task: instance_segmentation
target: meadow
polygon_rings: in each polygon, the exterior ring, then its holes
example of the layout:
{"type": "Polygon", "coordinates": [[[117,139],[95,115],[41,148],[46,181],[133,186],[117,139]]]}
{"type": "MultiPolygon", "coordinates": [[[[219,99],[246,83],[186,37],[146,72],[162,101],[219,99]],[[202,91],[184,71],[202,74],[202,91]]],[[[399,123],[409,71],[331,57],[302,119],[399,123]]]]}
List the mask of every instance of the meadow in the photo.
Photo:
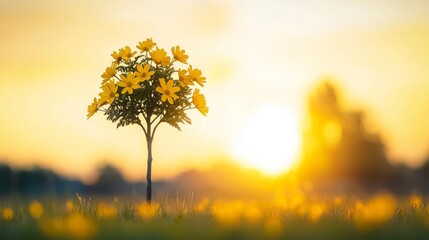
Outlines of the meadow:
{"type": "Polygon", "coordinates": [[[302,194],[280,197],[271,201],[245,200],[214,200],[206,198],[196,201],[178,197],[165,199],[148,205],[142,200],[123,199],[116,197],[109,199],[95,199],[78,195],[73,199],[61,199],[49,198],[37,200],[22,199],[3,199],[0,203],[1,210],[0,229],[1,239],[425,239],[429,238],[429,213],[424,198],[416,194],[402,199],[383,193],[364,200],[344,197],[320,198],[309,198],[302,194]]]}

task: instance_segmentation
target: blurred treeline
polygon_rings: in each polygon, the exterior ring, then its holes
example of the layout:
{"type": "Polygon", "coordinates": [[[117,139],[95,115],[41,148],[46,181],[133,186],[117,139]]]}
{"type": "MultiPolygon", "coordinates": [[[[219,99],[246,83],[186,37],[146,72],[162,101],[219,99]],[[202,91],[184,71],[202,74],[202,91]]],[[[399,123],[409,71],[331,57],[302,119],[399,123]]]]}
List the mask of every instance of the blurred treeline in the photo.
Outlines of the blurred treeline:
{"type": "Polygon", "coordinates": [[[68,179],[52,171],[38,167],[31,169],[13,169],[7,165],[0,165],[0,196],[18,195],[27,196],[37,196],[44,195],[48,196],[52,195],[57,196],[67,196],[77,193],[86,194],[84,193],[101,194],[115,194],[128,193],[130,188],[132,187],[132,184],[125,181],[120,172],[115,168],[109,165],[106,165],[99,169],[100,173],[96,181],[89,185],[77,180],[68,179]]]}
{"type": "MultiPolygon", "coordinates": [[[[111,196],[140,197],[145,196],[146,189],[146,185],[144,181],[138,182],[130,182],[126,180],[121,172],[115,167],[106,163],[99,167],[97,176],[95,181],[89,184],[85,184],[81,181],[68,179],[48,170],[38,167],[28,170],[18,169],[14,169],[6,165],[0,165],[0,197],[37,197],[44,196],[49,197],[53,196],[58,197],[72,197],[76,194],[96,197],[111,196]]],[[[160,200],[170,197],[174,198],[178,197],[196,200],[206,197],[237,198],[244,198],[268,196],[271,190],[266,188],[268,186],[273,186],[274,180],[265,178],[261,174],[253,170],[245,170],[231,163],[225,162],[216,164],[206,171],[189,170],[182,173],[172,180],[168,181],[157,181],[153,182],[154,194],[154,199],[160,200]]]]}
{"type": "Polygon", "coordinates": [[[429,157],[422,166],[416,169],[411,168],[404,164],[398,165],[393,165],[386,156],[385,145],[381,135],[368,129],[364,110],[350,110],[345,107],[339,89],[331,81],[324,81],[316,86],[307,99],[307,116],[303,126],[302,135],[303,142],[301,158],[296,174],[302,183],[310,183],[311,188],[317,191],[337,193],[339,192],[368,193],[384,189],[400,195],[412,192],[429,193],[429,157]]]}
{"type": "MultiPolygon", "coordinates": [[[[224,161],[205,171],[189,170],[168,181],[155,181],[153,185],[155,198],[161,199],[169,196],[179,195],[197,199],[203,197],[230,198],[268,198],[279,191],[286,192],[298,189],[308,192],[333,195],[344,194],[364,195],[373,193],[380,190],[386,190],[399,195],[407,195],[412,193],[429,194],[429,156],[425,163],[418,168],[411,168],[404,164],[398,165],[393,165],[386,155],[384,142],[380,134],[367,130],[365,119],[365,113],[360,110],[350,110],[344,107],[340,94],[336,86],[325,80],[310,93],[307,103],[307,116],[304,122],[302,132],[303,143],[300,160],[295,168],[290,172],[278,178],[267,177],[254,170],[245,170],[233,164],[229,161],[224,161]]],[[[51,196],[70,196],[76,193],[82,194],[108,196],[145,196],[145,182],[130,182],[126,180],[121,172],[112,165],[104,164],[99,167],[95,181],[90,184],[85,184],[78,180],[71,180],[63,177],[51,171],[37,167],[32,169],[14,169],[6,165],[0,165],[0,197],[9,196],[51,196]]]]}

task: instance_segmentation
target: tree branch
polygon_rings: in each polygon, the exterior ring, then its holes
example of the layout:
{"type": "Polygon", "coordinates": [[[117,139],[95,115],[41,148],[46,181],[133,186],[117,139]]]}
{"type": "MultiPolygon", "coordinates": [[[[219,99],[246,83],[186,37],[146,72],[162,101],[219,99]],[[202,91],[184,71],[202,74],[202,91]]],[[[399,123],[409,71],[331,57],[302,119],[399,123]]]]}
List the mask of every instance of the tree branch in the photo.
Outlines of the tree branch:
{"type": "Polygon", "coordinates": [[[146,129],[141,122],[140,120],[138,123],[138,124],[143,130],[145,134],[146,138],[147,137],[147,133],[146,129]]]}
{"type": "Polygon", "coordinates": [[[142,110],[141,113],[142,115],[145,120],[146,121],[147,121],[147,117],[142,110]]]}
{"type": "Polygon", "coordinates": [[[155,132],[157,128],[160,124],[160,122],[161,124],[164,118],[163,116],[155,126],[152,132],[152,139],[154,136],[155,132]]]}
{"type": "Polygon", "coordinates": [[[155,119],[157,119],[161,116],[159,115],[158,115],[149,123],[152,124],[157,120],[155,119]]]}

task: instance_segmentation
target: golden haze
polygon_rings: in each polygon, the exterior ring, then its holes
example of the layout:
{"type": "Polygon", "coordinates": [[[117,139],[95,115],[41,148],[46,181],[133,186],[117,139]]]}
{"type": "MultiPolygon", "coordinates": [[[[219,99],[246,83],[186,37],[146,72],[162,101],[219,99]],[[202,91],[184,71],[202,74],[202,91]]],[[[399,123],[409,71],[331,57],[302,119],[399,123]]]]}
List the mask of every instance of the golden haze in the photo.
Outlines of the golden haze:
{"type": "Polygon", "coordinates": [[[132,179],[142,178],[145,167],[144,137],[136,126],[118,129],[99,115],[87,122],[85,110],[101,80],[100,75],[110,63],[110,53],[125,45],[135,46],[138,42],[152,36],[162,46],[182,46],[207,76],[206,97],[211,106],[208,117],[192,116],[193,126],[184,128],[180,133],[168,126],[161,126],[155,141],[155,178],[169,177],[187,168],[203,168],[214,162],[219,155],[231,155],[231,140],[239,137],[242,125],[261,108],[273,102],[287,109],[296,109],[298,119],[303,118],[305,97],[309,89],[325,74],[332,74],[349,96],[345,101],[352,106],[362,106],[369,111],[369,126],[382,131],[390,157],[414,165],[419,165],[428,154],[429,127],[426,122],[428,116],[429,62],[429,18],[427,1],[384,1],[356,4],[333,0],[311,6],[301,1],[272,1],[250,4],[239,1],[208,1],[196,4],[190,1],[163,3],[154,1],[149,3],[106,1],[102,4],[77,1],[68,3],[46,0],[35,3],[28,1],[3,1],[0,10],[0,103],[0,158],[14,165],[25,166],[40,164],[67,174],[87,178],[98,163],[105,160],[114,161],[132,179]],[[169,151],[160,151],[164,145],[169,145],[169,151]],[[159,20],[158,12],[163,12],[163,22],[159,20]],[[218,22],[215,17],[222,16],[218,22]]]}

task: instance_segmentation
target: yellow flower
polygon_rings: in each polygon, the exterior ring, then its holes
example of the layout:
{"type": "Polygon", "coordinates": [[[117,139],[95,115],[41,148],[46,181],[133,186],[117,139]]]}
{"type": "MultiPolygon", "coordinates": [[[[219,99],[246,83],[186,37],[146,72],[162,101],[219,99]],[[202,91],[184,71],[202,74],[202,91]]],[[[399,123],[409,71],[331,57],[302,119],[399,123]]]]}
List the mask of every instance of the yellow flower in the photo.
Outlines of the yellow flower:
{"type": "Polygon", "coordinates": [[[86,218],[81,214],[75,213],[69,215],[65,217],[57,218],[48,218],[40,221],[39,226],[44,235],[50,239],[61,239],[65,237],[69,239],[92,239],[96,233],[97,229],[96,224],[91,220],[86,218]]]}
{"type": "Polygon", "coordinates": [[[179,78],[179,82],[182,87],[184,87],[188,85],[193,85],[193,83],[189,75],[186,75],[187,71],[188,70],[183,70],[179,69],[178,72],[179,78]]]}
{"type": "Polygon", "coordinates": [[[154,71],[148,71],[150,70],[150,66],[151,65],[147,64],[143,67],[143,65],[138,65],[137,68],[137,72],[135,72],[135,75],[141,79],[138,80],[142,81],[145,81],[150,79],[150,77],[156,72],[154,71]]]}
{"type": "Polygon", "coordinates": [[[126,47],[122,48],[119,50],[123,60],[126,62],[129,62],[131,57],[132,57],[138,52],[132,52],[131,48],[128,46],[124,46],[126,47]]]}
{"type": "Polygon", "coordinates": [[[361,204],[356,207],[356,211],[353,217],[356,224],[358,228],[365,229],[372,228],[383,224],[394,218],[397,207],[397,202],[395,197],[389,194],[382,193],[377,195],[373,197],[365,204],[361,204]]]}
{"type": "Polygon", "coordinates": [[[104,91],[99,94],[100,98],[99,102],[100,101],[101,103],[108,102],[109,104],[113,104],[112,103],[117,96],[118,98],[119,94],[117,92],[118,87],[115,84],[113,80],[110,80],[110,81],[102,86],[102,90],[104,91]]]}
{"type": "Polygon", "coordinates": [[[167,99],[170,104],[173,104],[173,100],[177,99],[178,97],[175,93],[179,91],[180,89],[181,88],[177,86],[173,86],[173,80],[170,79],[166,84],[164,77],[159,79],[160,83],[160,87],[158,87],[157,86],[156,91],[162,94],[162,95],[161,99],[164,103],[167,99]]]}
{"type": "Polygon", "coordinates": [[[136,208],[136,212],[139,217],[146,220],[154,218],[157,214],[160,206],[158,203],[146,204],[148,203],[140,203],[136,208]]]}
{"type": "Polygon", "coordinates": [[[122,52],[120,51],[118,52],[114,51],[111,55],[114,59],[115,61],[112,62],[115,64],[119,64],[122,60],[123,59],[122,52]]]}
{"type": "Polygon", "coordinates": [[[139,79],[135,77],[134,73],[128,73],[126,77],[123,75],[119,76],[121,77],[121,80],[117,85],[124,88],[123,89],[121,92],[121,94],[128,92],[128,94],[132,94],[133,93],[133,89],[137,89],[140,88],[139,81],[139,79]]]}
{"type": "Polygon", "coordinates": [[[188,69],[190,78],[191,78],[191,81],[195,81],[196,82],[202,87],[204,86],[204,83],[206,83],[206,78],[201,76],[202,74],[201,70],[197,69],[193,69],[191,65],[190,65],[188,69]]]}
{"type": "Polygon", "coordinates": [[[160,64],[165,66],[169,64],[170,60],[170,57],[168,57],[166,51],[164,49],[160,49],[157,47],[156,46],[156,50],[150,53],[150,55],[152,59],[156,64],[160,64]]]}
{"type": "Polygon", "coordinates": [[[240,220],[242,218],[242,214],[245,206],[244,205],[242,201],[238,201],[224,202],[216,201],[218,202],[214,202],[211,208],[211,213],[215,220],[222,224],[229,226],[233,226],[237,224],[240,220]]]}
{"type": "Polygon", "coordinates": [[[100,76],[103,78],[102,84],[103,84],[109,80],[114,76],[116,75],[116,68],[117,66],[114,62],[111,66],[111,67],[106,68],[105,72],[100,76]]]}
{"type": "Polygon", "coordinates": [[[414,193],[409,199],[409,204],[410,202],[411,207],[418,208],[422,205],[422,198],[418,195],[414,193]]]}
{"type": "Polygon", "coordinates": [[[62,233],[74,239],[90,239],[95,235],[96,231],[96,226],[94,222],[90,220],[85,218],[83,215],[79,214],[74,214],[64,219],[63,220],[62,233]]]}
{"type": "Polygon", "coordinates": [[[210,200],[206,197],[202,199],[196,206],[194,210],[201,213],[205,211],[206,211],[206,210],[209,206],[210,201],[208,201],[210,200]]]}
{"type": "Polygon", "coordinates": [[[316,222],[319,220],[325,211],[325,206],[322,204],[312,204],[309,209],[309,217],[311,221],[316,222]]]}
{"type": "Polygon", "coordinates": [[[188,55],[185,55],[185,50],[180,50],[180,47],[178,46],[174,47],[172,47],[171,50],[173,55],[175,59],[181,62],[186,64],[187,63],[188,55]]]}
{"type": "Polygon", "coordinates": [[[156,43],[154,42],[153,42],[152,38],[148,39],[145,40],[147,41],[139,42],[139,45],[136,47],[142,51],[140,52],[145,52],[150,51],[155,45],[156,47],[156,43]]]}
{"type": "Polygon", "coordinates": [[[98,205],[96,209],[96,213],[99,218],[113,218],[117,216],[117,209],[113,206],[104,205],[103,203],[98,205]]]}
{"type": "Polygon", "coordinates": [[[195,107],[196,107],[205,117],[208,112],[208,108],[206,105],[206,101],[204,95],[199,93],[199,89],[195,89],[195,90],[193,94],[192,100],[195,107]]]}
{"type": "Polygon", "coordinates": [[[88,119],[92,116],[97,112],[99,107],[98,104],[97,100],[98,99],[94,98],[93,103],[89,105],[87,110],[88,112],[87,117],[88,119]]]}
{"type": "Polygon", "coordinates": [[[11,221],[13,219],[14,215],[14,211],[10,208],[7,207],[3,209],[2,212],[2,218],[6,221],[11,221]]]}
{"type": "Polygon", "coordinates": [[[29,205],[28,209],[30,216],[34,219],[38,219],[43,215],[44,211],[43,207],[42,206],[38,201],[34,201],[29,205]]]}
{"type": "Polygon", "coordinates": [[[68,200],[66,202],[66,208],[67,212],[72,212],[74,209],[74,203],[72,201],[68,200]]]}

